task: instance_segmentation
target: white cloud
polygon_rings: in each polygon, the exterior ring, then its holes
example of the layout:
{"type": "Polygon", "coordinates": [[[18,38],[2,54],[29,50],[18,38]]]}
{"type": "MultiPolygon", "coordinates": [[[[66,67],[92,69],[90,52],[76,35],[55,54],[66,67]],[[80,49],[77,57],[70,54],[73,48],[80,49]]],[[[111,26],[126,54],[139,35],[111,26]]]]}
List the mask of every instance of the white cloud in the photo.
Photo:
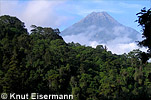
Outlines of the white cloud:
{"type": "Polygon", "coordinates": [[[57,7],[58,7],[62,4],[64,3],[61,1],[56,1],[58,2],[45,0],[41,0],[39,1],[30,1],[27,6],[23,14],[22,13],[22,17],[25,21],[26,23],[27,21],[27,25],[28,27],[33,24],[42,26],[53,27],[53,28],[55,27],[59,27],[67,18],[64,16],[62,16],[55,12],[56,8],[57,7]]]}
{"type": "Polygon", "coordinates": [[[131,42],[133,43],[122,43],[124,44],[120,43],[114,44],[110,43],[112,44],[107,44],[108,49],[111,51],[112,51],[112,53],[120,54],[127,53],[133,50],[138,48],[139,47],[135,44],[137,43],[131,42]]]}
{"type": "Polygon", "coordinates": [[[55,7],[59,5],[60,2],[56,2],[52,1],[51,2],[47,0],[48,1],[42,0],[43,1],[39,0],[41,1],[30,1],[25,9],[24,13],[22,14],[22,18],[31,25],[31,24],[40,25],[51,26],[55,27],[60,25],[60,21],[61,21],[56,13],[53,12],[55,11],[53,11],[55,7]]]}
{"type": "Polygon", "coordinates": [[[34,24],[36,25],[43,26],[51,27],[55,28],[58,27],[67,20],[67,17],[56,12],[57,8],[56,7],[60,8],[59,7],[64,4],[65,0],[61,1],[57,1],[43,0],[37,0],[39,1],[32,0],[28,1],[20,2],[16,0],[14,1],[2,1],[1,4],[2,5],[1,10],[1,15],[7,14],[13,16],[15,16],[22,20],[25,24],[28,29],[30,29],[30,26],[34,24]]]}
{"type": "MultiPolygon", "coordinates": [[[[127,30],[126,27],[121,26],[117,26],[112,29],[109,31],[103,28],[99,28],[94,25],[88,27],[83,29],[81,33],[74,35],[68,35],[63,37],[66,42],[73,42],[83,44],[81,45],[92,46],[94,48],[98,45],[106,45],[109,51],[112,51],[112,53],[120,54],[127,53],[135,49],[138,49],[137,43],[133,40],[130,33],[134,33],[132,32],[128,32],[133,30],[127,30]],[[101,41],[102,39],[98,40],[100,41],[95,41],[92,39],[95,34],[96,36],[96,33],[102,33],[102,30],[104,34],[104,31],[107,36],[112,36],[116,38],[112,38],[106,41],[101,41]]],[[[74,28],[76,29],[72,29],[72,31],[76,31],[78,29],[74,28]]],[[[105,38],[104,36],[103,38],[105,38]]],[[[137,36],[136,37],[137,39],[137,36]]]]}
{"type": "MultiPolygon", "coordinates": [[[[90,46],[92,46],[94,48],[98,45],[106,45],[109,51],[112,51],[112,53],[120,54],[127,53],[135,49],[138,49],[139,48],[135,42],[125,43],[121,41],[126,41],[130,39],[125,37],[124,38],[120,37],[122,38],[117,38],[113,40],[106,43],[100,43],[96,41],[92,41],[88,39],[91,38],[87,36],[82,34],[78,34],[78,35],[63,36],[64,40],[68,43],[69,42],[79,43],[83,45],[90,46]]],[[[145,50],[144,48],[143,50],[145,50]]]]}
{"type": "Polygon", "coordinates": [[[100,44],[96,41],[90,41],[89,44],[91,46],[94,48],[96,48],[97,44],[98,45],[100,44]]]}
{"type": "Polygon", "coordinates": [[[87,45],[88,46],[90,41],[88,37],[84,34],[78,34],[76,35],[71,35],[63,36],[63,39],[67,42],[71,42],[80,43],[82,45],[87,45]]]}

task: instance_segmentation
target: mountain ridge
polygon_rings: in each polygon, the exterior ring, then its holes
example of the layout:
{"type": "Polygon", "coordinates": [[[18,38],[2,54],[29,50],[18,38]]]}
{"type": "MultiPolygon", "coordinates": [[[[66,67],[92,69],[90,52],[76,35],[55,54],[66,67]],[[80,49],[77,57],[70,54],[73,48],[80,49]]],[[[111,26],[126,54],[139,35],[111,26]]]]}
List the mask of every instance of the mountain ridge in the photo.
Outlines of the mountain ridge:
{"type": "MultiPolygon", "coordinates": [[[[84,18],[80,21],[78,22],[80,22],[87,20],[93,20],[94,22],[91,23],[94,23],[95,22],[96,25],[96,22],[94,21],[103,20],[105,20],[113,24],[119,24],[117,25],[121,24],[119,23],[106,12],[93,12],[91,13],[84,18]]],[[[88,21],[86,21],[86,22],[87,22],[88,21]]]]}
{"type": "MultiPolygon", "coordinates": [[[[124,25],[120,23],[111,16],[106,12],[92,12],[78,22],[72,25],[61,32],[62,34],[62,36],[70,36],[74,37],[81,35],[87,37],[89,41],[95,41],[99,43],[99,44],[104,43],[106,43],[113,40],[117,38],[119,39],[120,38],[124,37],[129,41],[123,41],[123,43],[129,43],[137,40],[137,35],[140,33],[135,30],[135,29],[125,26],[124,25]]],[[[70,41],[67,40],[69,39],[65,39],[69,42],[72,42],[72,40],[70,41]]],[[[74,40],[73,42],[75,42],[74,40]]],[[[78,42],[77,40],[76,42],[78,42]]]]}

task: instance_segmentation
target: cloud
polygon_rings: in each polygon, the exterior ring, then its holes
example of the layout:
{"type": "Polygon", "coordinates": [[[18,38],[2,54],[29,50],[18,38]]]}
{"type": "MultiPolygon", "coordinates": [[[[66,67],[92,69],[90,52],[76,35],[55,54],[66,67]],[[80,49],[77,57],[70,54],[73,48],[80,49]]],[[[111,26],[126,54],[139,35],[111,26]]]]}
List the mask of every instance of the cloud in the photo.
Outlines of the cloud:
{"type": "Polygon", "coordinates": [[[15,16],[22,20],[24,23],[25,21],[25,25],[29,30],[30,28],[30,26],[34,24],[36,25],[48,27],[52,27],[55,28],[61,26],[67,19],[67,17],[56,12],[57,9],[61,9],[59,7],[64,4],[65,0],[61,1],[56,1],[44,0],[34,1],[36,0],[24,1],[20,2],[16,0],[14,1],[3,1],[2,0],[1,5],[4,5],[1,8],[1,15],[7,14],[13,16],[15,16]]]}
{"type": "MultiPolygon", "coordinates": [[[[135,49],[138,49],[137,43],[134,41],[137,40],[139,35],[132,29],[130,29],[121,25],[122,26],[116,26],[112,28],[107,29],[102,27],[103,28],[100,28],[94,25],[92,25],[87,27],[81,28],[72,28],[71,30],[77,34],[63,36],[64,40],[67,42],[72,42],[79,43],[83,45],[90,46],[94,48],[98,45],[106,45],[109,51],[112,51],[112,53],[120,54],[127,53],[135,49]],[[101,38],[98,41],[97,39],[96,41],[97,37],[101,38]],[[134,35],[135,37],[132,36],[134,35]]],[[[71,32],[70,30],[69,32],[71,32]]]]}
{"type": "Polygon", "coordinates": [[[25,9],[24,14],[23,12],[22,17],[27,23],[28,21],[28,26],[32,24],[39,25],[49,26],[56,27],[60,26],[60,24],[63,23],[61,22],[65,20],[65,17],[61,18],[60,18],[58,14],[56,14],[54,10],[55,8],[55,7],[59,6],[62,2],[58,1],[59,2],[51,1],[51,2],[47,0],[48,1],[42,0],[38,1],[31,1],[28,3],[26,8],[25,9]]]}
{"type": "Polygon", "coordinates": [[[134,42],[130,43],[126,43],[122,44],[123,43],[114,44],[110,43],[112,44],[107,44],[108,49],[114,53],[119,54],[127,53],[133,50],[138,48],[139,47],[135,44],[137,43],[132,43],[134,42]]]}
{"type": "Polygon", "coordinates": [[[17,7],[19,7],[18,2],[18,0],[17,0],[13,2],[9,1],[11,2],[5,1],[0,1],[0,15],[5,15],[3,14],[7,15],[5,14],[10,14],[14,16],[15,15],[17,14],[19,10],[17,10],[17,7]]]}
{"type": "MultiPolygon", "coordinates": [[[[91,42],[90,37],[87,36],[82,34],[77,34],[79,35],[73,35],[63,36],[64,40],[68,43],[70,42],[79,43],[82,45],[90,46],[94,48],[98,45],[104,45],[104,46],[106,45],[108,49],[108,51],[111,51],[112,53],[119,54],[127,53],[135,49],[140,49],[137,45],[137,43],[135,42],[130,42],[128,44],[127,40],[129,41],[130,39],[131,38],[123,37],[125,38],[119,37],[121,38],[117,37],[117,38],[106,43],[101,43],[97,41],[92,41],[91,42]]],[[[147,49],[143,48],[140,50],[147,51],[145,50],[147,49]]]]}
{"type": "Polygon", "coordinates": [[[100,44],[96,41],[90,41],[89,44],[91,47],[96,48],[97,44],[98,45],[100,44]]]}
{"type": "Polygon", "coordinates": [[[67,42],[71,42],[80,43],[82,45],[87,45],[87,47],[90,43],[89,37],[88,37],[84,34],[79,34],[75,35],[71,35],[63,36],[63,39],[67,42]]]}
{"type": "Polygon", "coordinates": [[[137,42],[130,42],[132,41],[131,38],[125,37],[118,37],[114,39],[109,41],[105,44],[108,48],[108,50],[112,51],[113,53],[120,54],[127,53],[133,50],[133,49],[137,49],[138,47],[136,43],[137,42]]]}
{"type": "Polygon", "coordinates": [[[82,27],[78,29],[80,30],[75,29],[77,28],[72,28],[71,26],[71,28],[73,32],[77,33],[78,34],[67,35],[63,36],[63,38],[66,42],[70,42],[81,43],[79,44],[89,46],[96,47],[99,43],[96,41],[92,41],[91,38],[95,35],[92,33],[96,33],[98,30],[103,30],[103,28],[97,29],[98,28],[94,25],[90,25],[92,26],[88,26],[87,28],[83,27],[82,29],[82,27]]]}

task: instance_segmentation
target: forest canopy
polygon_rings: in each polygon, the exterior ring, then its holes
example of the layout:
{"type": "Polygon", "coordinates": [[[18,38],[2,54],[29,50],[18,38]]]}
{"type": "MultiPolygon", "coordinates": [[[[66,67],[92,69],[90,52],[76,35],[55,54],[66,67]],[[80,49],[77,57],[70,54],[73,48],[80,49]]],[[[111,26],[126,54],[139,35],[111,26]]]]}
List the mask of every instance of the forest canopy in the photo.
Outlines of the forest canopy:
{"type": "Polygon", "coordinates": [[[53,29],[49,27],[44,27],[33,25],[32,26],[31,34],[28,33],[26,27],[25,29],[24,23],[17,18],[7,15],[3,15],[5,16],[0,16],[0,93],[18,93],[22,94],[29,93],[54,94],[73,94],[75,100],[151,100],[151,65],[149,62],[143,63],[142,60],[142,51],[138,50],[134,50],[126,54],[118,55],[114,54],[113,55],[111,51],[107,51],[106,47],[99,45],[95,48],[83,46],[78,43],[66,43],[63,39],[59,34],[60,33],[59,29],[53,29]]]}

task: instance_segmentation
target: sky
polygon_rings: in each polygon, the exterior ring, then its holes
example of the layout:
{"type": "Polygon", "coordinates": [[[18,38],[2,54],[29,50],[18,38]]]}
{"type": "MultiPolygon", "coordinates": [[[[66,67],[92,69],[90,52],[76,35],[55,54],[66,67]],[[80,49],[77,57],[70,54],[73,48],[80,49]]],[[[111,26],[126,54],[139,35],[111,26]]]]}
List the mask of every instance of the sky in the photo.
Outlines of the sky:
{"type": "MultiPolygon", "coordinates": [[[[15,16],[25,23],[25,25],[29,32],[31,25],[35,25],[45,27],[59,28],[60,30],[61,31],[79,21],[86,16],[92,12],[100,12],[105,11],[123,25],[131,27],[135,29],[139,32],[141,33],[141,27],[138,27],[138,23],[134,21],[138,19],[136,15],[141,9],[145,7],[148,9],[151,5],[151,1],[149,0],[0,0],[0,16],[5,15],[15,16]]],[[[126,51],[127,47],[129,47],[130,46],[126,44],[127,46],[122,47],[121,50],[124,49],[121,53],[128,52],[129,50],[126,51]]],[[[136,44],[131,44],[130,50],[137,48],[136,44]]],[[[118,50],[118,46],[115,50],[110,50],[115,52],[113,53],[117,53],[116,50],[118,50]]],[[[113,47],[108,47],[111,48],[113,47]]]]}

